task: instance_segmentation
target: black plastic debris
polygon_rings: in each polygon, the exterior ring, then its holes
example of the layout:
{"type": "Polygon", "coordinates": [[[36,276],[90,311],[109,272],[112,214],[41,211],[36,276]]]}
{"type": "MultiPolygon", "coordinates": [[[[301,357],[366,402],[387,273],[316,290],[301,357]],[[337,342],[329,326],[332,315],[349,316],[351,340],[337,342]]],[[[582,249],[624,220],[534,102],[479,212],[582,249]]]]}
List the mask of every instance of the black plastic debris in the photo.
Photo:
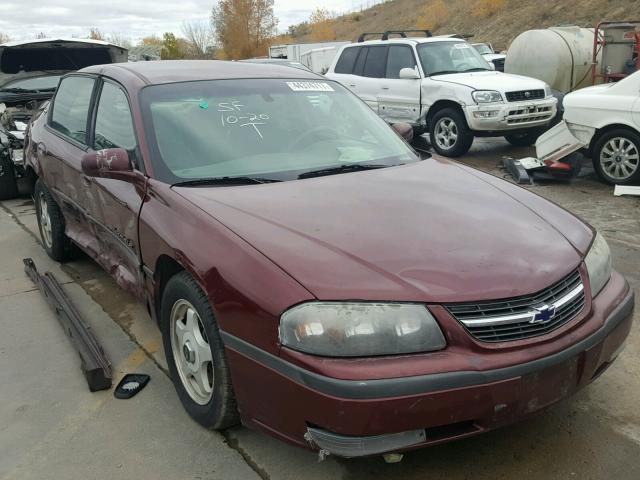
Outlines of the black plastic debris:
{"type": "Polygon", "coordinates": [[[121,399],[128,399],[134,396],[146,386],[150,379],[150,376],[145,374],[126,374],[118,384],[114,392],[114,397],[121,399]]]}
{"type": "Polygon", "coordinates": [[[26,273],[37,286],[56,315],[58,320],[70,339],[81,359],[81,368],[87,381],[90,391],[95,391],[109,389],[112,384],[112,377],[111,366],[109,361],[91,328],[82,318],[67,296],[59,283],[50,271],[40,275],[32,259],[26,257],[23,261],[26,273]]]}

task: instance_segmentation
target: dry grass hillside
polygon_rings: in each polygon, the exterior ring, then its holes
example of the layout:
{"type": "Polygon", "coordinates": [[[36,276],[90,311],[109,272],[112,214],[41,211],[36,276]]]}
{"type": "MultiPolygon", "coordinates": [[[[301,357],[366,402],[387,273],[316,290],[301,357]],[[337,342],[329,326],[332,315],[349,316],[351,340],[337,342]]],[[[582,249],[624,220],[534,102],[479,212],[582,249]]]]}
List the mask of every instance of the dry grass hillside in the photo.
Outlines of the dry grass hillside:
{"type": "MultiPolygon", "coordinates": [[[[526,30],[564,24],[592,26],[600,20],[633,20],[640,16],[640,0],[579,0],[569,1],[535,0],[393,0],[361,12],[338,17],[330,21],[331,37],[340,40],[355,40],[360,32],[367,31],[378,32],[390,29],[431,28],[436,34],[453,33],[474,34],[473,41],[489,41],[498,49],[505,49],[518,34],[526,30]]],[[[295,42],[312,40],[302,27],[301,35],[293,39],[295,42]]]]}

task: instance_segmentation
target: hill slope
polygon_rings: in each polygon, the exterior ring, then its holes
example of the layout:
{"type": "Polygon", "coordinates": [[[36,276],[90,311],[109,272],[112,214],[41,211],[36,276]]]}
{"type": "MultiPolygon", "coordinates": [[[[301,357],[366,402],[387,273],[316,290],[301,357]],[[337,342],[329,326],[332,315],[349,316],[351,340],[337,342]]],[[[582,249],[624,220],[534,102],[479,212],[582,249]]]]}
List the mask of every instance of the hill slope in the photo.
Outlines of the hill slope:
{"type": "MultiPolygon", "coordinates": [[[[393,0],[363,11],[338,17],[329,22],[337,40],[355,40],[360,32],[378,32],[391,29],[432,28],[435,34],[453,33],[474,34],[473,41],[489,41],[498,49],[505,49],[518,34],[526,30],[564,24],[587,26],[594,26],[599,20],[633,20],[640,8],[640,0],[574,0],[570,1],[544,0],[393,0]]],[[[312,36],[305,34],[293,39],[297,41],[311,41],[312,36]]]]}

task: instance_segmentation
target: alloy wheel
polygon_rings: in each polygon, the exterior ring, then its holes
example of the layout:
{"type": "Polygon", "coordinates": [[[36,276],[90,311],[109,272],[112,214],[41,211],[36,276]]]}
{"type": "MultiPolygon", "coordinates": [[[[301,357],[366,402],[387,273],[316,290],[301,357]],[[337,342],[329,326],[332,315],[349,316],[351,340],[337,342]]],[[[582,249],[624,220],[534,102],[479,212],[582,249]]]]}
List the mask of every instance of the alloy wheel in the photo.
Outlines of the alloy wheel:
{"type": "Polygon", "coordinates": [[[183,299],[175,302],[172,308],[170,319],[170,326],[171,344],[174,362],[182,384],[192,400],[201,405],[206,405],[212,398],[214,382],[213,366],[211,349],[204,325],[196,310],[190,302],[183,299]]]}
{"type": "Polygon", "coordinates": [[[39,205],[40,215],[39,215],[41,235],[44,243],[47,248],[52,248],[52,229],[50,216],[46,199],[45,195],[42,191],[39,196],[39,205]]]}
{"type": "Polygon", "coordinates": [[[456,144],[458,137],[458,129],[456,123],[450,117],[442,117],[437,123],[435,127],[435,141],[438,146],[439,147],[444,150],[449,150],[456,144]]]}
{"type": "Polygon", "coordinates": [[[640,166],[640,153],[637,146],[630,140],[624,137],[613,137],[602,148],[600,155],[600,164],[604,173],[612,179],[618,181],[623,181],[631,177],[637,171],[640,166]]]}

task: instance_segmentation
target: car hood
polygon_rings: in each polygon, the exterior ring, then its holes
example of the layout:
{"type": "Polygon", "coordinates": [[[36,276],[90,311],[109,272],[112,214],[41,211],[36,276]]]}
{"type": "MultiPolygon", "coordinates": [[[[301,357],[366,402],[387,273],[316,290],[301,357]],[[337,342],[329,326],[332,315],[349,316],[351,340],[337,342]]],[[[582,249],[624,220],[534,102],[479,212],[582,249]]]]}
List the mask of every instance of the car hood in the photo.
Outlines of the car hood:
{"type": "Polygon", "coordinates": [[[545,83],[539,80],[528,77],[495,71],[488,71],[484,72],[472,72],[440,75],[432,76],[431,80],[450,82],[464,85],[477,90],[496,90],[502,92],[537,89],[545,89],[545,83]]]}
{"type": "Polygon", "coordinates": [[[19,42],[8,42],[0,45],[0,87],[18,79],[47,75],[62,74],[96,64],[123,62],[127,61],[127,49],[105,41],[84,39],[50,38],[19,42]]]}
{"type": "Polygon", "coordinates": [[[278,265],[319,299],[334,300],[355,299],[436,302],[449,302],[504,298],[536,292],[564,277],[579,265],[582,256],[561,232],[561,225],[553,226],[543,219],[546,210],[563,212],[562,223],[581,222],[558,207],[522,190],[536,201],[536,213],[493,182],[505,182],[443,159],[430,159],[421,162],[391,168],[270,184],[230,187],[174,187],[175,191],[233,231],[278,265]]]}

